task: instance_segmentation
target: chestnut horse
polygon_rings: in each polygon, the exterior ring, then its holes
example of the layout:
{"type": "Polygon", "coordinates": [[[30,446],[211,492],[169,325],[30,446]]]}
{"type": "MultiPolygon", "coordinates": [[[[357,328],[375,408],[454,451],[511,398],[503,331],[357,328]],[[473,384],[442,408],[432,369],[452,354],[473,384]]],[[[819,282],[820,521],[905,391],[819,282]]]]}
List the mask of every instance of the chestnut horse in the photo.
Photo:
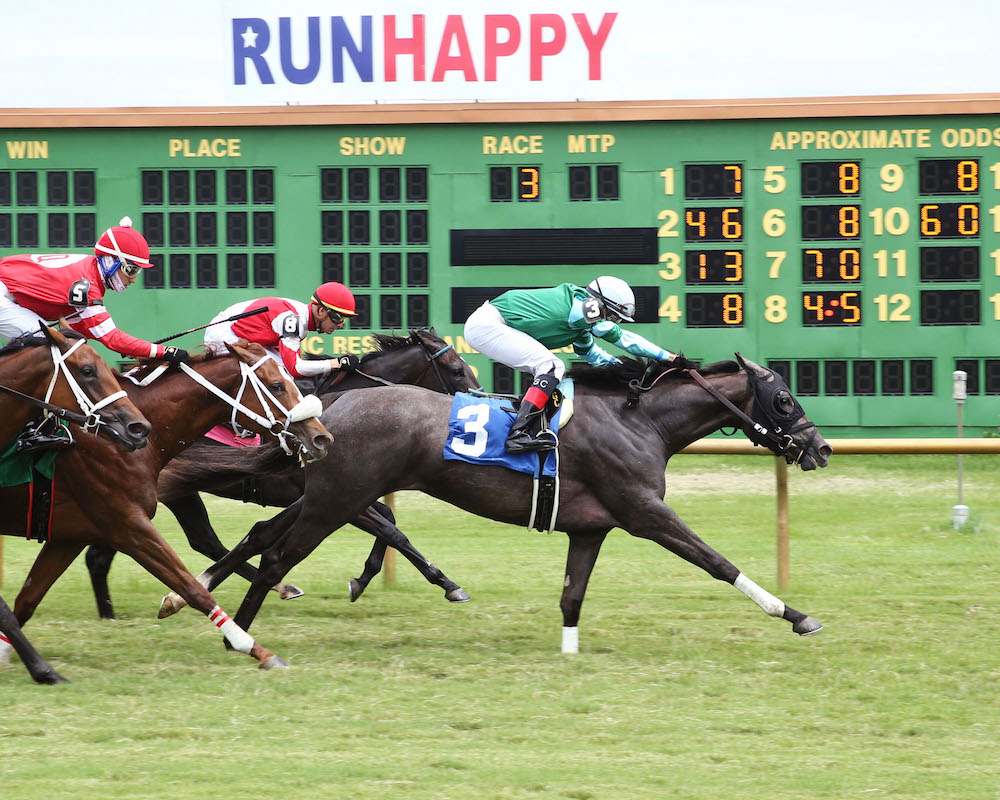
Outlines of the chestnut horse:
{"type": "MultiPolygon", "coordinates": [[[[260,448],[231,448],[204,437],[171,461],[159,475],[158,499],[176,516],[192,548],[215,562],[228,552],[211,525],[205,505],[197,493],[203,491],[223,497],[285,508],[302,495],[305,474],[299,469],[289,469],[289,459],[283,458],[273,443],[260,448]],[[267,463],[270,474],[263,476],[262,465],[267,463]]],[[[390,384],[409,384],[452,395],[480,387],[470,366],[434,330],[412,330],[408,337],[374,333],[375,350],[362,358],[359,373],[332,373],[316,378],[313,391],[323,398],[331,393],[390,384]]],[[[433,584],[443,588],[448,599],[457,603],[468,599],[468,595],[429,562],[396,530],[391,509],[377,502],[353,521],[356,526],[377,537],[379,550],[384,555],[387,546],[394,546],[433,584]]],[[[115,550],[93,544],[85,553],[100,618],[115,618],[107,578],[115,550]]],[[[285,582],[273,588],[285,599],[303,595],[299,588],[285,582]]],[[[252,582],[258,570],[246,562],[237,568],[237,574],[252,582]]],[[[299,380],[300,388],[309,380],[299,380]]]]}
{"type": "MultiPolygon", "coordinates": [[[[615,527],[658,544],[746,594],[769,615],[790,621],[794,632],[805,635],[822,629],[816,620],[785,605],[700,539],[664,501],[666,465],[671,456],[696,440],[725,427],[740,427],[749,438],[809,470],[825,466],[832,451],[777,373],[738,356],[739,363],[722,362],[688,374],[661,362],[646,363],[631,359],[602,369],[579,365],[570,372],[576,380],[575,415],[559,435],[560,504],[554,527],[569,534],[569,546],[562,598],[563,652],[577,652],[580,611],[588,582],[605,536],[615,527]]],[[[484,517],[522,526],[532,517],[531,477],[499,466],[484,466],[441,458],[449,434],[450,399],[405,387],[377,391],[363,390],[345,395],[321,417],[346,453],[365,450],[365,459],[330,459],[307,468],[304,496],[270,521],[258,523],[231,553],[201,575],[210,589],[230,574],[233,565],[262,552],[259,572],[234,619],[248,629],[268,590],[328,536],[380,495],[395,490],[419,490],[484,517]],[[338,504],[326,502],[332,489],[338,492],[338,504]]],[[[468,416],[466,449],[485,448],[489,435],[483,416],[490,413],[484,404],[479,415],[468,416]]]]}
{"type": "MultiPolygon", "coordinates": [[[[145,446],[150,425],[121,390],[111,369],[78,333],[67,331],[61,332],[43,327],[40,333],[18,337],[0,351],[0,449],[4,449],[28,421],[38,416],[44,406],[57,417],[84,424],[90,432],[105,432],[122,450],[131,451],[145,446]]],[[[0,642],[10,646],[17,652],[32,678],[38,683],[51,684],[66,680],[42,657],[26,638],[7,604],[0,597],[0,642]]]]}
{"type": "MultiPolygon", "coordinates": [[[[259,345],[231,345],[225,356],[200,355],[174,369],[150,361],[130,380],[125,376],[119,381],[131,400],[152,422],[151,447],[127,457],[96,437],[82,438],[61,454],[58,463],[62,492],[56,494],[51,538],[44,543],[15,602],[14,613],[23,626],[54,582],[89,543],[105,543],[127,554],[208,617],[220,629],[233,649],[251,655],[264,669],[285,666],[285,662],[261,646],[227,616],[204,587],[198,583],[151,522],[157,504],[156,481],[160,470],[170,459],[214,426],[235,416],[241,425],[286,440],[293,437],[308,458],[321,459],[332,439],[316,417],[322,405],[314,396],[303,399],[297,387],[259,345]]],[[[17,522],[24,519],[28,499],[25,490],[0,488],[0,533],[15,535],[24,533],[17,522]]]]}

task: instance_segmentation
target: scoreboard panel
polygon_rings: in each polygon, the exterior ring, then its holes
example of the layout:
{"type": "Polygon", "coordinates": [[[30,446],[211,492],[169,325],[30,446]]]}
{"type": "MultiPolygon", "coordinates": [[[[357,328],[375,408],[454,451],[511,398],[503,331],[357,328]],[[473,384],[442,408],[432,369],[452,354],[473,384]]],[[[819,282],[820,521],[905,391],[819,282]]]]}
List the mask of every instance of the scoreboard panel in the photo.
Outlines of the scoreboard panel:
{"type": "MultiPolygon", "coordinates": [[[[946,434],[953,429],[952,370],[969,372],[965,425],[995,428],[1000,422],[1000,122],[995,114],[886,114],[816,118],[650,118],[592,112],[585,105],[538,121],[465,121],[428,111],[419,123],[380,108],[377,123],[296,124],[178,125],[177,120],[127,129],[21,127],[0,130],[0,252],[90,251],[99,232],[128,213],[150,242],[155,266],[125,296],[107,295],[109,309],[122,329],[150,339],[205,323],[220,309],[247,297],[276,294],[305,300],[320,281],[341,280],[357,295],[360,315],[337,337],[311,336],[305,346],[314,352],[363,352],[370,332],[434,326],[473,364],[486,388],[518,392],[524,381],[471,351],[462,339],[462,323],[477,306],[508,288],[588,282],[600,274],[617,274],[637,290],[636,331],[665,347],[711,362],[739,352],[780,370],[822,428],[841,435],[946,434]]],[[[196,345],[196,333],[178,344],[196,345]]]]}

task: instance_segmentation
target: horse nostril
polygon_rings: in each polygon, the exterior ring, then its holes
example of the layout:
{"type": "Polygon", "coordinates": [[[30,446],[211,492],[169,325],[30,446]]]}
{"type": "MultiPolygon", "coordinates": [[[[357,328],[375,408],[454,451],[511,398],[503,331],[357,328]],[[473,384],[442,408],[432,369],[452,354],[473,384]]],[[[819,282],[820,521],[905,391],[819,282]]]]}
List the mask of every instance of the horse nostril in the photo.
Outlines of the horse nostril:
{"type": "Polygon", "coordinates": [[[150,426],[148,423],[140,421],[136,421],[128,424],[126,428],[130,436],[138,439],[148,437],[150,430],[150,426]]]}
{"type": "Polygon", "coordinates": [[[832,455],[833,451],[832,447],[828,445],[824,445],[819,448],[819,454],[823,457],[828,458],[832,455]]]}
{"type": "Polygon", "coordinates": [[[321,434],[313,437],[313,443],[316,448],[321,451],[327,449],[332,443],[332,437],[325,434],[321,434]]]}

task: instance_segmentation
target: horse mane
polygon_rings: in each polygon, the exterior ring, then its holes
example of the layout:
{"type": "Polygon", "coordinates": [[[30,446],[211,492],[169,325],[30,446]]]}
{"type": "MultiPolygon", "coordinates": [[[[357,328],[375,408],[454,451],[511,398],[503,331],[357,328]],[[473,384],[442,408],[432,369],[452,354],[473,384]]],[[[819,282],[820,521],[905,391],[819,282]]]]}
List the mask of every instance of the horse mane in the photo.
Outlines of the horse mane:
{"type": "MultiPolygon", "coordinates": [[[[669,362],[640,358],[626,358],[621,359],[620,363],[603,366],[596,366],[583,362],[573,364],[568,374],[578,385],[596,387],[617,388],[634,380],[644,380],[648,382],[666,373],[662,380],[672,380],[685,379],[689,377],[684,371],[672,369],[669,362]]],[[[735,361],[729,360],[705,365],[697,370],[701,375],[726,374],[739,371],[740,367],[735,361]]]]}
{"type": "Polygon", "coordinates": [[[378,333],[372,333],[375,349],[363,355],[361,360],[363,362],[387,353],[420,345],[419,333],[432,333],[423,328],[418,330],[411,330],[408,336],[378,333]]]}
{"type": "MultiPolygon", "coordinates": [[[[45,345],[49,345],[49,339],[40,331],[31,331],[14,338],[7,344],[0,348],[0,356],[4,355],[30,347],[45,345]]],[[[69,328],[59,328],[58,332],[68,339],[85,339],[86,337],[79,333],[69,328]]]]}

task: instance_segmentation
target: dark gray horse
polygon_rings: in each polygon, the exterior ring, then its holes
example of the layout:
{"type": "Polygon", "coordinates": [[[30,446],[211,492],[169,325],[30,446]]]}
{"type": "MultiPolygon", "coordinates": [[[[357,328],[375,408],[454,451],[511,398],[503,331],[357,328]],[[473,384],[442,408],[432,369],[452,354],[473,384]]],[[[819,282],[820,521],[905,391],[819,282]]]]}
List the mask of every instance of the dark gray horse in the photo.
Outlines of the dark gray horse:
{"type": "MultiPolygon", "coordinates": [[[[700,539],[664,501],[666,463],[675,452],[722,427],[735,427],[807,471],[825,466],[832,451],[777,373],[741,358],[740,363],[722,362],[702,369],[702,384],[665,364],[631,361],[608,368],[573,368],[576,381],[575,416],[559,435],[561,500],[555,527],[569,535],[569,548],[562,600],[564,652],[576,652],[578,620],[587,584],[605,537],[614,526],[657,543],[721,580],[734,585],[772,616],[791,621],[794,632],[805,635],[821,630],[819,622],[793,609],[746,577],[740,570],[700,539]]],[[[211,589],[247,557],[262,552],[261,568],[234,620],[245,629],[250,626],[269,588],[327,537],[383,493],[399,490],[419,490],[481,516],[524,526],[531,512],[531,477],[499,467],[443,460],[451,399],[404,387],[387,390],[362,390],[342,396],[322,417],[343,454],[364,452],[364,459],[334,456],[307,467],[304,497],[271,520],[257,524],[235,550],[200,576],[211,589]],[[338,503],[328,503],[330,487],[337,487],[338,503]]]]}
{"type": "MultiPolygon", "coordinates": [[[[199,492],[270,506],[287,507],[302,495],[305,479],[297,461],[284,455],[277,444],[266,444],[259,448],[232,448],[204,437],[169,462],[159,476],[157,486],[158,498],[176,517],[192,548],[216,562],[228,552],[215,532],[199,492]]],[[[302,391],[326,398],[332,393],[367,387],[408,384],[451,395],[480,387],[470,366],[432,329],[411,330],[408,336],[373,333],[374,350],[362,357],[359,373],[335,373],[297,381],[302,391]]],[[[389,545],[400,551],[433,584],[442,588],[450,602],[464,602],[470,598],[462,589],[422,556],[395,527],[395,518],[387,505],[376,502],[351,522],[376,538],[380,557],[389,545]]],[[[100,618],[115,618],[107,580],[115,550],[95,544],[87,549],[86,560],[100,618]]],[[[283,583],[274,587],[283,600],[300,596],[304,593],[292,584],[283,583]]],[[[235,572],[251,582],[258,570],[245,562],[235,572]]]]}

